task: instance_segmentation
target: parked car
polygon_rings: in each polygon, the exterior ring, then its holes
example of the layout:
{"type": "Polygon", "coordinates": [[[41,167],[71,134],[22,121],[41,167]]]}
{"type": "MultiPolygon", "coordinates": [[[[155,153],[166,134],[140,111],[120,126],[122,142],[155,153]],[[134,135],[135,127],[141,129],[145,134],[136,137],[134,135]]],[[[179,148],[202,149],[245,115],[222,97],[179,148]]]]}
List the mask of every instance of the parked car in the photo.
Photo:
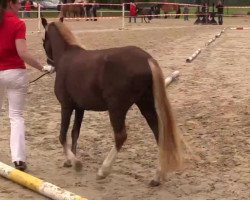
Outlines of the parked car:
{"type": "MultiPolygon", "coordinates": [[[[59,0],[36,0],[38,1],[33,0],[32,2],[31,0],[32,6],[32,10],[36,10],[38,6],[39,3],[40,5],[42,10],[52,9],[53,10],[55,9],[56,10],[59,3],[59,0]]],[[[25,7],[26,0],[22,0],[21,3],[21,10],[24,10],[24,5],[25,7]]]]}
{"type": "Polygon", "coordinates": [[[53,9],[51,10],[56,10],[59,3],[60,2],[56,0],[52,1],[54,0],[44,0],[37,2],[40,4],[41,8],[41,9],[46,10],[53,9]]]}

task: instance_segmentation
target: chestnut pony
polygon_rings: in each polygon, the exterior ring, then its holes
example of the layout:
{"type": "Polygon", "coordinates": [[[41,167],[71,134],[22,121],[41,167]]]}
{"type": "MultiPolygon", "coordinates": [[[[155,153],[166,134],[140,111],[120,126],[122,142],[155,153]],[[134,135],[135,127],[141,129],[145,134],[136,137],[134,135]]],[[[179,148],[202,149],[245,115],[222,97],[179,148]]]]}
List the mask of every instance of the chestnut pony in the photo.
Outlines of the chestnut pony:
{"type": "Polygon", "coordinates": [[[175,123],[169,102],[165,90],[163,73],[156,61],[146,52],[140,48],[132,46],[99,50],[87,50],[82,48],[77,42],[71,31],[61,22],[56,22],[48,23],[46,19],[42,18],[42,23],[45,30],[45,37],[43,41],[43,45],[47,56],[48,63],[53,65],[56,71],[55,86],[55,94],[61,105],[61,127],[59,139],[63,147],[66,158],[65,166],[74,166],[76,170],[80,170],[82,166],[81,162],[76,158],[76,148],[83,116],[85,110],[98,111],[108,111],[115,138],[115,144],[104,161],[97,173],[97,178],[105,178],[110,172],[117,155],[127,138],[125,122],[126,115],[130,107],[134,104],[136,104],[153,132],[159,147],[159,165],[157,168],[155,176],[150,183],[153,187],[160,184],[160,179],[164,177],[165,172],[179,168],[181,161],[181,155],[179,138],[176,131],[175,123]],[[66,138],[71,116],[73,111],[75,111],[75,115],[72,133],[72,145],[71,149],[68,147],[66,138]]]}
{"type": "MultiPolygon", "coordinates": [[[[177,13],[175,14],[178,14],[178,10],[180,6],[177,4],[163,4],[158,6],[161,8],[165,15],[165,19],[166,18],[169,16],[166,14],[170,14],[168,13],[174,11],[177,13]]],[[[181,14],[180,12],[179,14],[181,14]]]]}

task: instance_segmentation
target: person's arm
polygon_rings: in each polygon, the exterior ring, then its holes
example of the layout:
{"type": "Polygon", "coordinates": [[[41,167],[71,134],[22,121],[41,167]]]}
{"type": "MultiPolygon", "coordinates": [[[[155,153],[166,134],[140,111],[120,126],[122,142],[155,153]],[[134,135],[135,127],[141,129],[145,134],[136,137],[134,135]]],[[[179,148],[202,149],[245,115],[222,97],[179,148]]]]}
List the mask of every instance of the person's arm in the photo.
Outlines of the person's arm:
{"type": "Polygon", "coordinates": [[[36,60],[35,59],[29,52],[26,44],[26,40],[24,39],[16,39],[15,44],[16,42],[16,47],[18,54],[24,61],[24,62],[33,67],[41,71],[52,73],[53,73],[55,69],[54,68],[53,66],[47,65],[43,66],[36,60]]]}
{"type": "Polygon", "coordinates": [[[16,46],[16,47],[18,54],[21,58],[22,60],[23,58],[24,62],[33,67],[41,71],[43,71],[43,67],[39,62],[35,60],[31,54],[29,52],[26,44],[26,40],[24,39],[17,39],[15,40],[16,46]]]}
{"type": "Polygon", "coordinates": [[[42,66],[29,52],[26,44],[26,40],[24,39],[15,39],[16,47],[18,54],[24,61],[24,62],[33,67],[41,71],[46,72],[53,73],[55,71],[54,67],[50,65],[46,65],[42,66]]]}

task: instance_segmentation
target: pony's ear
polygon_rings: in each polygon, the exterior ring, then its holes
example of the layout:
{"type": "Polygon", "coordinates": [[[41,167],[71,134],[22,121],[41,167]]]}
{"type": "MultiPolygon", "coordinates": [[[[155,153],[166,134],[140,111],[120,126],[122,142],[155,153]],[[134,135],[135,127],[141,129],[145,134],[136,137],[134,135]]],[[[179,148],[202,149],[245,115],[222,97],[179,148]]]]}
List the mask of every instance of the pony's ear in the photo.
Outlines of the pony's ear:
{"type": "Polygon", "coordinates": [[[41,21],[44,28],[46,29],[46,28],[48,24],[47,20],[45,18],[41,18],[41,21]]]}
{"type": "Polygon", "coordinates": [[[63,23],[64,19],[64,17],[60,17],[59,20],[59,21],[63,23]]]}

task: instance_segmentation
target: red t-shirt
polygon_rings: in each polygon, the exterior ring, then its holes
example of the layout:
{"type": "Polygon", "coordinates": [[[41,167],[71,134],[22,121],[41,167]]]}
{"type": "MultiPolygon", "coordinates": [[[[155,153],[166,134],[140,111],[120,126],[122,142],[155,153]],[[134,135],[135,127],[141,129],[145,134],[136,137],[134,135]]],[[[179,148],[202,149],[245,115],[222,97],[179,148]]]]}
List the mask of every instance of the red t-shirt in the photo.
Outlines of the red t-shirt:
{"type": "Polygon", "coordinates": [[[17,39],[25,39],[26,31],[26,27],[24,21],[20,20],[16,15],[10,12],[6,11],[4,14],[2,23],[0,25],[0,70],[4,70],[13,69],[23,68],[24,70],[25,66],[24,62],[18,55],[15,43],[16,38],[17,39]]]}
{"type": "Polygon", "coordinates": [[[25,3],[25,9],[26,11],[30,11],[31,9],[31,3],[29,1],[25,3]]]}
{"type": "Polygon", "coordinates": [[[134,3],[130,3],[130,16],[136,16],[136,5],[134,3]]]}

